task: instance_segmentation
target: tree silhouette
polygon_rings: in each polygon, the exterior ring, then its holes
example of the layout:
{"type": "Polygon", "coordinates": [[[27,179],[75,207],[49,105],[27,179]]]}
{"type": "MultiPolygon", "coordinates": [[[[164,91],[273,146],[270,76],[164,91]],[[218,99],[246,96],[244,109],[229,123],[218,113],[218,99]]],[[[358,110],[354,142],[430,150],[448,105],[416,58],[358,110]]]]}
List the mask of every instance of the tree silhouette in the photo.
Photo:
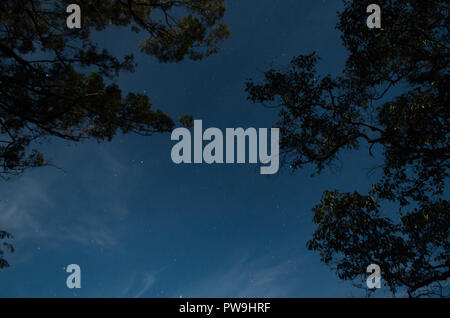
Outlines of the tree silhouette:
{"type": "Polygon", "coordinates": [[[2,244],[2,247],[0,247],[0,269],[5,267],[9,267],[9,263],[3,258],[4,252],[3,248],[12,253],[13,251],[14,253],[14,248],[12,244],[6,241],[5,240],[7,239],[11,239],[12,237],[12,235],[7,232],[3,231],[0,230],[0,240],[4,240],[2,244]]]}
{"type": "Polygon", "coordinates": [[[356,150],[363,145],[372,156],[376,150],[382,155],[381,177],[368,194],[342,193],[337,190],[325,192],[321,201],[313,210],[316,229],[306,247],[319,253],[322,261],[334,268],[341,279],[350,280],[367,277],[365,271],[368,265],[374,263],[381,267],[383,281],[394,294],[400,290],[405,291],[412,297],[443,293],[442,283],[450,278],[449,221],[449,202],[444,197],[445,183],[448,176],[450,162],[449,139],[450,134],[449,71],[449,7],[447,1],[401,0],[381,0],[377,2],[382,10],[382,29],[369,29],[366,24],[366,8],[372,1],[344,1],[344,9],[339,14],[338,28],[342,33],[342,41],[349,54],[341,76],[319,75],[315,68],[319,58],[315,53],[295,57],[287,70],[272,69],[266,72],[262,83],[257,84],[251,79],[247,84],[248,97],[254,102],[280,108],[281,147],[284,160],[297,170],[311,163],[318,172],[332,164],[344,150],[356,150]]]}
{"type": "MultiPolygon", "coordinates": [[[[50,164],[36,146],[52,137],[77,142],[92,139],[99,141],[111,140],[119,130],[124,133],[130,132],[145,135],[172,130],[175,123],[169,116],[160,110],[154,110],[148,95],[131,93],[125,96],[119,86],[113,83],[121,71],[134,71],[135,65],[132,54],[120,60],[96,44],[91,37],[93,32],[103,30],[110,26],[130,27],[133,32],[146,32],[147,36],[139,48],[144,53],[155,56],[160,62],[178,62],[187,57],[193,60],[200,60],[219,51],[219,43],[229,36],[229,30],[222,20],[226,9],[223,0],[82,0],[74,1],[81,7],[82,25],[81,29],[69,29],[66,25],[66,8],[73,0],[46,1],[38,0],[0,1],[0,178],[4,179],[21,173],[28,168],[50,164]]],[[[0,268],[9,265],[2,257],[3,252],[0,248],[0,268]]],[[[10,238],[10,234],[0,231],[0,240],[10,238]]],[[[5,243],[5,247],[11,250],[11,245],[5,243]]],[[[183,124],[189,117],[183,116],[183,124]]]]}

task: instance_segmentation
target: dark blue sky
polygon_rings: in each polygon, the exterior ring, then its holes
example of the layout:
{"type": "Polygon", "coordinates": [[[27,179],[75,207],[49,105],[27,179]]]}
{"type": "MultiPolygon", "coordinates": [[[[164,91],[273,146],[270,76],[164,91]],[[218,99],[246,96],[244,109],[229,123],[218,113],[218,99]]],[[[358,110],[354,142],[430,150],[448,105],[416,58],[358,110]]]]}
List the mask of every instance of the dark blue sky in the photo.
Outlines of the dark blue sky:
{"type": "MultiPolygon", "coordinates": [[[[6,256],[13,266],[0,272],[0,296],[80,297],[234,297],[249,296],[272,297],[342,297],[363,295],[363,291],[340,281],[330,269],[321,263],[317,254],[307,251],[305,245],[313,230],[311,209],[320,199],[324,190],[337,188],[346,191],[369,188],[370,184],[369,169],[376,163],[361,153],[345,154],[338,165],[313,179],[308,169],[294,173],[284,166],[276,176],[261,176],[257,165],[174,165],[170,157],[171,146],[170,133],[152,137],[119,136],[113,142],[104,144],[88,143],[68,146],[57,142],[45,147],[52,161],[63,169],[44,168],[28,172],[19,178],[0,184],[2,195],[0,220],[1,228],[15,234],[16,253],[6,256]],[[82,273],[82,289],[67,289],[65,266],[73,263],[80,264],[82,273]]],[[[276,112],[248,102],[244,89],[246,78],[259,78],[269,67],[286,65],[293,56],[317,51],[321,58],[320,71],[335,74],[342,69],[346,53],[334,28],[341,0],[313,1],[285,0],[229,0],[226,18],[233,35],[223,45],[220,53],[201,62],[186,61],[178,64],[160,64],[153,58],[136,52],[140,36],[123,29],[109,30],[98,35],[99,42],[118,56],[134,51],[139,65],[136,73],[122,75],[118,82],[125,91],[148,93],[156,108],[161,108],[175,118],[186,113],[203,120],[203,127],[272,127],[277,119],[276,112]]]]}

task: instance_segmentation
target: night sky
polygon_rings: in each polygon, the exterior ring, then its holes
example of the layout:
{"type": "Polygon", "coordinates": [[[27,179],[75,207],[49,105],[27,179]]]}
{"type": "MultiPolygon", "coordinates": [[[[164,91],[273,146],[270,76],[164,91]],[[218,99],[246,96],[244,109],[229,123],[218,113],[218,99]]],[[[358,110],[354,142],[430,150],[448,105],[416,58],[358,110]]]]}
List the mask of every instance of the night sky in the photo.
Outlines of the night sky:
{"type": "MultiPolygon", "coordinates": [[[[348,191],[368,189],[374,176],[369,173],[377,161],[362,152],[344,153],[339,163],[316,177],[311,177],[312,168],[294,172],[284,165],[276,175],[260,175],[258,165],[245,164],[197,165],[177,165],[172,162],[170,132],[149,137],[119,135],[110,143],[97,144],[93,142],[74,145],[56,141],[41,147],[58,168],[49,167],[32,170],[21,176],[0,184],[2,195],[0,219],[1,228],[13,233],[16,253],[5,255],[12,267],[0,271],[0,297],[326,297],[364,296],[365,292],[339,280],[331,269],[321,263],[318,254],[305,249],[314,229],[311,210],[328,188],[348,191]],[[81,266],[81,289],[67,289],[65,266],[75,263],[81,266]]],[[[186,61],[176,64],[160,64],[155,58],[139,53],[137,47],[144,34],[137,35],[126,29],[111,28],[94,36],[99,43],[118,56],[134,52],[138,65],[136,73],[122,74],[118,83],[125,92],[147,93],[156,107],[164,110],[174,118],[187,113],[202,121],[204,128],[273,127],[278,119],[276,111],[248,101],[245,86],[246,78],[261,79],[263,72],[271,67],[285,67],[294,56],[315,51],[321,56],[320,72],[336,74],[342,70],[346,55],[335,26],[342,0],[313,1],[297,0],[230,0],[225,20],[232,32],[231,38],[224,42],[220,53],[200,62],[186,61]]]]}

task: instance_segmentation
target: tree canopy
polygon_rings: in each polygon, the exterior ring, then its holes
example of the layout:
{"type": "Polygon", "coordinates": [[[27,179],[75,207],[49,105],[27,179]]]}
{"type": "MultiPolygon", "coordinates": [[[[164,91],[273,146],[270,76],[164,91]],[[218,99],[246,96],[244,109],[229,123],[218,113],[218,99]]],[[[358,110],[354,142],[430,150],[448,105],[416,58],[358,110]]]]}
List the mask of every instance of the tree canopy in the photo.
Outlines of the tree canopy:
{"type": "Polygon", "coordinates": [[[372,1],[363,0],[351,1],[346,0],[337,25],[342,34],[342,42],[348,52],[345,68],[339,76],[319,74],[317,70],[318,55],[314,53],[295,57],[287,69],[271,69],[265,72],[262,83],[248,82],[246,90],[251,101],[279,108],[280,146],[284,160],[296,170],[310,164],[319,172],[336,161],[345,150],[366,149],[371,156],[376,150],[382,156],[381,177],[369,193],[342,193],[338,190],[326,191],[321,201],[313,210],[316,230],[307,245],[309,249],[319,252],[322,261],[334,267],[340,279],[353,280],[366,277],[366,266],[375,263],[381,267],[383,281],[393,293],[403,290],[411,296],[442,294],[442,285],[450,276],[449,225],[449,202],[445,198],[445,184],[448,177],[450,162],[449,139],[450,135],[449,70],[449,8],[447,0],[381,0],[377,2],[382,9],[382,29],[369,29],[366,24],[366,8],[372,1]]]}
{"type": "MultiPolygon", "coordinates": [[[[21,173],[28,168],[37,167],[48,164],[44,155],[35,146],[52,138],[58,138],[75,142],[91,139],[100,141],[112,139],[118,131],[125,133],[131,132],[144,135],[171,130],[176,123],[163,111],[153,109],[150,98],[144,94],[132,93],[124,94],[121,89],[114,81],[121,71],[134,71],[136,66],[132,54],[119,59],[94,42],[92,35],[111,26],[128,27],[134,32],[146,32],[146,38],[140,45],[140,50],[164,63],[179,62],[186,58],[200,60],[218,52],[220,43],[231,35],[223,20],[226,8],[223,0],[86,0],[19,0],[17,1],[0,1],[0,179],[21,173]],[[66,7],[74,2],[81,7],[81,29],[69,29],[66,24],[66,7]]],[[[0,268],[9,265],[2,257],[3,252],[0,248],[0,268]]],[[[11,237],[5,232],[0,232],[0,240],[11,237]]],[[[181,123],[186,124],[188,117],[184,116],[181,123]]]]}

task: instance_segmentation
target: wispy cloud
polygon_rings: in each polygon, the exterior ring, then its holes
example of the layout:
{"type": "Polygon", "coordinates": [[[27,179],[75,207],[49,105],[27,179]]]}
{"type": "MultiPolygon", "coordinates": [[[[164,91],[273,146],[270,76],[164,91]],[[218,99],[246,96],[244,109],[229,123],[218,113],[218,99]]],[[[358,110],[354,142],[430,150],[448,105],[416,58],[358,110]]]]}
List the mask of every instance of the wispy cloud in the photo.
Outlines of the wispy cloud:
{"type": "Polygon", "coordinates": [[[156,279],[154,274],[147,274],[145,278],[144,276],[143,284],[142,288],[138,291],[134,297],[137,298],[138,298],[146,294],[149,289],[154,285],[156,279]]]}
{"type": "MultiPolygon", "coordinates": [[[[59,170],[48,168],[32,172],[6,182],[0,183],[0,229],[9,231],[14,235],[16,242],[31,239],[67,240],[87,245],[94,245],[104,247],[115,246],[118,240],[116,228],[129,213],[122,194],[124,190],[121,181],[126,167],[110,153],[106,149],[95,153],[95,166],[78,166],[76,172],[72,171],[67,174],[62,174],[59,170]]],[[[78,150],[76,156],[69,152],[63,156],[76,158],[61,158],[69,166],[87,156],[88,149],[78,150]]]]}
{"type": "Polygon", "coordinates": [[[183,297],[240,297],[244,298],[255,297],[287,297],[293,293],[294,289],[298,289],[301,283],[297,268],[299,264],[299,258],[286,258],[282,259],[269,257],[261,257],[254,259],[247,254],[236,260],[230,267],[220,270],[194,285],[182,293],[183,297]]]}
{"type": "Polygon", "coordinates": [[[120,293],[119,297],[136,298],[145,297],[149,297],[153,296],[148,292],[154,285],[156,281],[157,276],[157,272],[156,271],[152,272],[147,272],[135,273],[128,282],[126,287],[120,293]]]}

